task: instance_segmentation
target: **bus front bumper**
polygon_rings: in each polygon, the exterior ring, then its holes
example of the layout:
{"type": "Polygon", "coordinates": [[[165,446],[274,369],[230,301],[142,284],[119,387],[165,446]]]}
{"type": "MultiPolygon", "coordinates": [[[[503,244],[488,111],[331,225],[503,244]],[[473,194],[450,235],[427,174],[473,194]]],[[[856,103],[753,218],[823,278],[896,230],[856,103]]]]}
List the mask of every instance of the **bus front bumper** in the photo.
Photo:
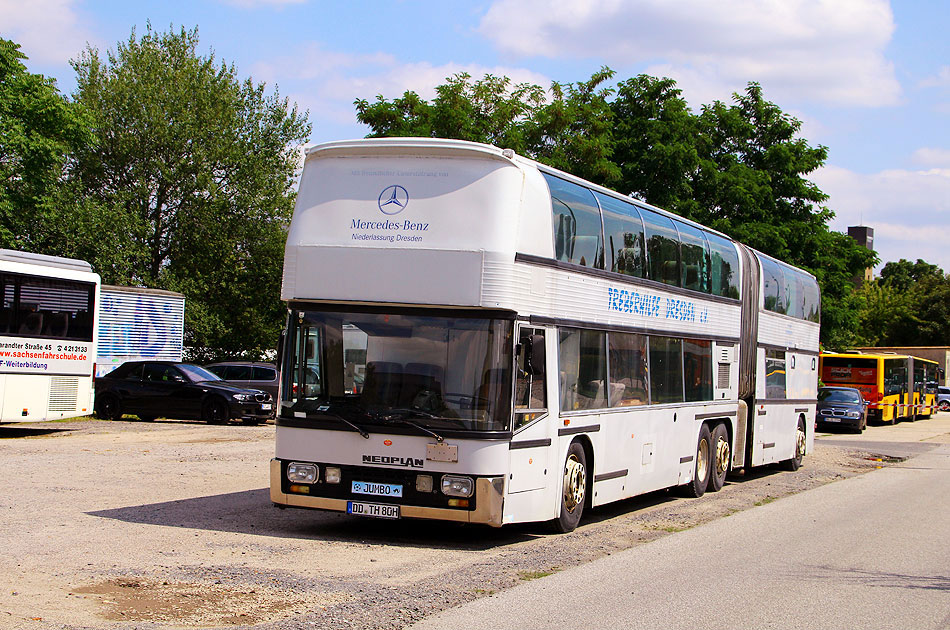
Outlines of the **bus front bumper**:
{"type": "MultiPolygon", "coordinates": [[[[406,518],[414,518],[476,523],[498,527],[502,526],[504,476],[495,478],[477,478],[475,486],[476,508],[470,511],[400,504],[400,516],[406,518]]],[[[275,505],[343,512],[347,512],[347,499],[341,499],[291,494],[282,492],[281,463],[279,459],[270,459],[270,498],[275,505]]]]}

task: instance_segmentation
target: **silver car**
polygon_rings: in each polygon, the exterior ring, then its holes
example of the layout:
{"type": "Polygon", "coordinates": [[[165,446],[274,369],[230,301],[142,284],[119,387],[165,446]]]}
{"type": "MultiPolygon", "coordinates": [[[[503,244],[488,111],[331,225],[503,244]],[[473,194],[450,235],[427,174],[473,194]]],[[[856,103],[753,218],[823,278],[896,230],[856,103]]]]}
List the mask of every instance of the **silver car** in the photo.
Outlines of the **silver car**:
{"type": "Polygon", "coordinates": [[[275,365],[269,363],[234,361],[232,362],[221,362],[208,365],[204,367],[224,380],[239,386],[259,389],[270,393],[275,401],[278,395],[278,371],[275,365]]]}

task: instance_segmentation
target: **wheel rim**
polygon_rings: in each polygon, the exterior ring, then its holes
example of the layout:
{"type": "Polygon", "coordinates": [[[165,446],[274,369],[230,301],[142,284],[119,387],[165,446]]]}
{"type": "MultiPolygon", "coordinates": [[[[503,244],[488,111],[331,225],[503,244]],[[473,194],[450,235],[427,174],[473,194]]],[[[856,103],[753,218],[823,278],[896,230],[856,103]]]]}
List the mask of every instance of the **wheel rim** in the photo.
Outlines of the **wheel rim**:
{"type": "Polygon", "coordinates": [[[565,465],[564,484],[564,505],[568,512],[572,513],[578,506],[583,504],[586,488],[586,469],[583,463],[580,462],[575,454],[570,454],[565,465]]]}
{"type": "Polygon", "coordinates": [[[797,432],[797,446],[796,457],[798,458],[802,457],[805,451],[806,437],[805,432],[801,424],[799,424],[797,432]]]}
{"type": "Polygon", "coordinates": [[[104,417],[111,418],[116,415],[117,405],[117,401],[111,396],[102,401],[102,409],[104,417]]]}
{"type": "Polygon", "coordinates": [[[728,470],[730,456],[729,452],[730,450],[728,441],[722,436],[720,436],[717,443],[716,450],[716,469],[717,475],[721,475],[728,470]]]}
{"type": "Polygon", "coordinates": [[[210,409],[209,415],[212,422],[218,423],[222,421],[224,417],[224,414],[222,409],[223,407],[221,403],[212,403],[210,409]]]}
{"type": "Polygon", "coordinates": [[[707,478],[709,465],[708,442],[705,438],[700,440],[697,452],[697,467],[696,469],[697,479],[702,480],[707,478]]]}

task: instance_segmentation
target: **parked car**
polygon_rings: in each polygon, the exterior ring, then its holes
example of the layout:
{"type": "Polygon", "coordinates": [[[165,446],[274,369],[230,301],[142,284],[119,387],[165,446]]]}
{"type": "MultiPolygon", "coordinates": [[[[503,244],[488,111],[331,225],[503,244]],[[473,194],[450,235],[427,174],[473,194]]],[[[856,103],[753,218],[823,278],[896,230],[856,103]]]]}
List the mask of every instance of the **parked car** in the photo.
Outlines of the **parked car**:
{"type": "Polygon", "coordinates": [[[842,426],[852,429],[855,433],[860,433],[867,427],[867,415],[868,405],[860,391],[856,388],[844,387],[821,387],[818,392],[817,413],[817,422],[818,426],[827,425],[842,426]]]}
{"type": "Polygon", "coordinates": [[[936,404],[941,411],[950,411],[950,387],[944,386],[937,386],[937,393],[936,404]]]}
{"type": "Polygon", "coordinates": [[[239,386],[259,389],[270,393],[275,401],[278,396],[278,371],[275,365],[269,363],[232,361],[213,363],[204,367],[222,379],[239,386]]]}
{"type": "Polygon", "coordinates": [[[147,421],[160,417],[184,419],[202,419],[210,423],[225,423],[232,418],[241,420],[246,424],[258,424],[267,420],[273,414],[274,402],[270,393],[261,390],[237,386],[224,381],[211,372],[197,365],[166,361],[134,361],[124,363],[109,374],[95,379],[95,412],[99,418],[117,420],[124,414],[131,414],[147,421]]]}

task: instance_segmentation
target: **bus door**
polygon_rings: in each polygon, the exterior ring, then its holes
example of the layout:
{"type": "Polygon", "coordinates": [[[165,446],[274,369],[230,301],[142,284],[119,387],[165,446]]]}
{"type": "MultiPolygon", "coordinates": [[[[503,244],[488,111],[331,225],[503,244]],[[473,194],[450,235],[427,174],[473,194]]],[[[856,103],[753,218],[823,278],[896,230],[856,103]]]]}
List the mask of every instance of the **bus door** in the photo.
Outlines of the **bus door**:
{"type": "Polygon", "coordinates": [[[548,340],[556,337],[544,328],[520,324],[516,337],[515,360],[513,437],[509,450],[510,473],[508,483],[509,495],[544,489],[549,483],[553,483],[557,466],[552,466],[556,444],[551,433],[553,425],[549,420],[549,406],[547,357],[555,355],[547,351],[548,340]]]}

